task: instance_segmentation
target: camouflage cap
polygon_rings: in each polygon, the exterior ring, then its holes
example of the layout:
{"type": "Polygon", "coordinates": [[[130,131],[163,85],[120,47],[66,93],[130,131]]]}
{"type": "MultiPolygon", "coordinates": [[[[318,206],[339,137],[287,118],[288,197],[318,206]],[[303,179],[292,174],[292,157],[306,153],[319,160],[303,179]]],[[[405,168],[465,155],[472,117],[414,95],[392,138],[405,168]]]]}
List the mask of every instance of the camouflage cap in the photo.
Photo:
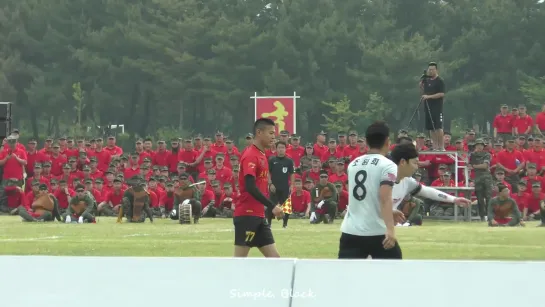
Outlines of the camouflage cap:
{"type": "Polygon", "coordinates": [[[529,141],[534,141],[534,137],[532,136],[530,136],[526,139],[529,141]]]}
{"type": "Polygon", "coordinates": [[[58,143],[54,143],[52,146],[52,148],[60,148],[60,145],[58,143]]]}
{"type": "Polygon", "coordinates": [[[151,158],[147,157],[146,156],[143,160],[143,162],[149,163],[150,161],[151,163],[151,158]]]}
{"type": "Polygon", "coordinates": [[[329,176],[328,172],[325,170],[320,170],[319,175],[320,173],[320,177],[325,176],[329,176]]]}
{"type": "Polygon", "coordinates": [[[422,177],[422,173],[418,170],[413,174],[413,177],[422,177]]]}
{"type": "Polygon", "coordinates": [[[448,166],[445,164],[440,164],[439,167],[440,170],[448,169],[448,166]]]}
{"type": "Polygon", "coordinates": [[[93,180],[89,178],[87,179],[85,179],[84,182],[86,184],[92,184],[93,182],[93,180]]]}
{"type": "Polygon", "coordinates": [[[151,176],[148,180],[148,182],[153,182],[151,181],[156,182],[157,180],[157,178],[155,176],[151,176]]]}
{"type": "Polygon", "coordinates": [[[156,165],[154,165],[153,167],[152,165],[152,170],[155,171],[160,170],[160,167],[156,165]]]}
{"type": "Polygon", "coordinates": [[[51,184],[58,184],[58,180],[54,178],[53,177],[50,181],[51,184]]]}
{"type": "Polygon", "coordinates": [[[145,165],[146,164],[141,164],[139,168],[142,170],[149,170],[149,166],[145,165]]]}
{"type": "Polygon", "coordinates": [[[223,185],[224,190],[225,189],[233,187],[232,186],[232,184],[227,182],[223,185]]]}
{"type": "Polygon", "coordinates": [[[349,133],[349,136],[357,136],[358,134],[355,130],[351,130],[349,133]]]}
{"type": "Polygon", "coordinates": [[[71,166],[68,164],[64,164],[63,167],[63,169],[71,169],[71,166]]]}
{"type": "Polygon", "coordinates": [[[59,179],[59,184],[67,184],[67,181],[65,179],[61,179],[60,181],[59,179]]]}
{"type": "Polygon", "coordinates": [[[307,148],[313,148],[314,147],[312,143],[308,143],[304,146],[307,148]]]}
{"type": "Polygon", "coordinates": [[[42,168],[42,164],[39,163],[35,163],[34,168],[35,169],[41,169],[42,168]]]}
{"type": "Polygon", "coordinates": [[[527,181],[523,179],[521,179],[520,181],[519,179],[518,185],[526,186],[527,185],[527,181]]]}
{"type": "Polygon", "coordinates": [[[207,174],[211,175],[215,175],[216,174],[216,170],[212,169],[209,169],[207,172],[207,174]]]}
{"type": "Polygon", "coordinates": [[[333,184],[337,187],[342,187],[343,185],[344,184],[340,181],[338,181],[333,184]]]}
{"type": "Polygon", "coordinates": [[[320,162],[320,158],[316,156],[312,156],[311,160],[314,162],[320,162]]]}
{"type": "Polygon", "coordinates": [[[177,166],[178,168],[185,167],[183,168],[187,167],[187,164],[185,162],[181,161],[179,162],[178,162],[177,166]]]}
{"type": "Polygon", "coordinates": [[[39,184],[39,190],[42,191],[46,191],[48,190],[48,186],[47,185],[42,183],[43,184],[39,184]]]}
{"type": "Polygon", "coordinates": [[[216,153],[215,157],[218,158],[224,159],[225,158],[225,154],[223,152],[220,152],[216,153]]]}
{"type": "Polygon", "coordinates": [[[337,162],[337,158],[335,157],[330,157],[328,160],[329,163],[336,162],[337,162]]]}
{"type": "Polygon", "coordinates": [[[293,140],[299,140],[300,138],[300,136],[295,134],[292,134],[291,137],[293,140]]]}
{"type": "Polygon", "coordinates": [[[308,178],[305,180],[305,184],[308,183],[313,183],[314,181],[312,179],[308,178]]]}
{"type": "Polygon", "coordinates": [[[245,138],[248,139],[252,139],[253,138],[253,134],[252,133],[248,133],[245,138]]]}
{"type": "Polygon", "coordinates": [[[523,135],[521,135],[517,137],[519,138],[517,139],[522,140],[526,140],[526,137],[523,135]]]}
{"type": "Polygon", "coordinates": [[[497,140],[494,145],[495,146],[503,146],[503,142],[501,140],[497,140]]]}
{"type": "Polygon", "coordinates": [[[534,163],[528,163],[527,166],[528,169],[536,169],[537,167],[538,166],[534,163]]]}
{"type": "Polygon", "coordinates": [[[339,138],[342,137],[346,137],[346,132],[342,131],[339,131],[337,134],[339,138]]]}
{"type": "Polygon", "coordinates": [[[186,180],[190,178],[188,177],[190,177],[188,173],[183,173],[179,175],[179,180],[186,180]]]}
{"type": "Polygon", "coordinates": [[[239,157],[236,155],[231,155],[230,157],[230,161],[235,161],[239,160],[239,157]]]}
{"type": "Polygon", "coordinates": [[[162,172],[167,171],[168,173],[168,169],[169,170],[167,166],[163,166],[162,168],[161,166],[161,170],[162,172]]]}
{"type": "Polygon", "coordinates": [[[476,144],[474,145],[481,144],[484,146],[486,144],[484,140],[481,138],[477,138],[479,139],[476,139],[474,143],[476,144]]]}
{"type": "Polygon", "coordinates": [[[69,162],[73,163],[77,161],[77,158],[73,156],[71,156],[68,158],[68,162],[69,162]]]}
{"type": "Polygon", "coordinates": [[[501,108],[508,108],[508,105],[506,104],[501,104],[501,108]]]}
{"type": "Polygon", "coordinates": [[[119,178],[117,177],[115,178],[114,178],[113,182],[115,183],[118,182],[116,183],[120,183],[123,181],[119,178]]]}
{"type": "Polygon", "coordinates": [[[212,158],[210,157],[205,157],[204,160],[205,163],[209,162],[210,164],[212,162],[212,158]]]}
{"type": "Polygon", "coordinates": [[[417,138],[426,138],[425,134],[421,133],[420,132],[417,136],[417,138]]]}
{"type": "Polygon", "coordinates": [[[505,170],[502,168],[496,168],[495,173],[496,174],[505,174],[505,170]]]}
{"type": "Polygon", "coordinates": [[[330,144],[338,142],[335,140],[337,139],[332,138],[330,138],[329,141],[330,144]]]}
{"type": "Polygon", "coordinates": [[[463,139],[457,139],[455,142],[456,144],[461,143],[463,143],[463,139]]]}
{"type": "Polygon", "coordinates": [[[281,130],[279,134],[282,136],[289,136],[290,132],[289,134],[289,131],[285,130],[281,130]]]}
{"type": "Polygon", "coordinates": [[[91,157],[89,158],[91,159],[89,159],[91,163],[96,162],[98,162],[97,158],[93,156],[91,157]]]}
{"type": "Polygon", "coordinates": [[[540,182],[533,182],[532,184],[532,188],[541,188],[541,186],[540,182]]]}
{"type": "Polygon", "coordinates": [[[40,185],[40,181],[38,180],[33,180],[31,183],[32,186],[39,186],[40,185]]]}
{"type": "Polygon", "coordinates": [[[445,171],[447,172],[444,172],[443,176],[451,176],[451,173],[449,171],[445,171]]]}
{"type": "Polygon", "coordinates": [[[95,181],[95,183],[100,184],[101,184],[105,181],[101,178],[96,178],[95,181]]]}
{"type": "Polygon", "coordinates": [[[87,165],[83,165],[82,170],[85,171],[90,171],[90,167],[87,165]]]}
{"type": "Polygon", "coordinates": [[[220,182],[216,180],[212,181],[211,182],[211,186],[214,187],[218,187],[220,186],[220,182]]]}
{"type": "Polygon", "coordinates": [[[339,159],[336,161],[338,165],[344,165],[345,164],[345,160],[341,158],[342,159],[339,159]]]}
{"type": "Polygon", "coordinates": [[[317,134],[320,135],[326,136],[328,134],[326,132],[322,130],[323,131],[321,131],[317,134]]]}

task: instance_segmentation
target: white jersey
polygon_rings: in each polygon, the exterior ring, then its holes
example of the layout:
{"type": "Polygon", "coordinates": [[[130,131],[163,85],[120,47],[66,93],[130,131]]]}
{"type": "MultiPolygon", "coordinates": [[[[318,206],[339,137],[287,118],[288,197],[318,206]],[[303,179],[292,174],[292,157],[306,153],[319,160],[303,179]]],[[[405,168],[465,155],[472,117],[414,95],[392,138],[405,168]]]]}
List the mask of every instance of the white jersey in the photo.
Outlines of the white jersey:
{"type": "Polygon", "coordinates": [[[347,213],[341,226],[341,232],[359,236],[369,236],[384,235],[386,232],[386,226],[382,217],[379,191],[381,184],[393,184],[393,190],[392,194],[394,210],[398,206],[405,197],[413,191],[417,191],[420,186],[413,178],[405,178],[397,184],[395,184],[397,176],[397,165],[387,158],[379,154],[369,154],[358,157],[349,164],[348,171],[348,191],[349,197],[347,213]]]}

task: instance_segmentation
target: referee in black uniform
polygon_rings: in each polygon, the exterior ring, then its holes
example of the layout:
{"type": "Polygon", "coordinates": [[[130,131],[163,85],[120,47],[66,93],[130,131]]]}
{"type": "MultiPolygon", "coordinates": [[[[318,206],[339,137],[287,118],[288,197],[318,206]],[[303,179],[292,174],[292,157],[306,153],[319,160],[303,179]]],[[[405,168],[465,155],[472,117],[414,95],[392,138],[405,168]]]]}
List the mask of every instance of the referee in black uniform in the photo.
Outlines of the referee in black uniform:
{"type": "MultiPolygon", "coordinates": [[[[291,191],[291,184],[293,183],[295,174],[294,163],[292,159],[286,156],[287,143],[280,141],[276,144],[276,155],[269,158],[269,172],[270,174],[269,187],[272,203],[282,205],[290,195],[291,191]]],[[[269,225],[271,225],[273,216],[271,211],[267,209],[266,214],[269,225]]],[[[283,227],[286,228],[289,217],[289,214],[284,214],[283,221],[283,227]]]]}
{"type": "Polygon", "coordinates": [[[424,102],[425,125],[426,130],[430,131],[430,135],[433,143],[433,149],[435,150],[444,151],[443,128],[443,99],[445,95],[445,85],[443,79],[438,75],[437,64],[434,62],[430,62],[428,66],[427,77],[422,79],[420,84],[423,94],[421,98],[424,102]]]}

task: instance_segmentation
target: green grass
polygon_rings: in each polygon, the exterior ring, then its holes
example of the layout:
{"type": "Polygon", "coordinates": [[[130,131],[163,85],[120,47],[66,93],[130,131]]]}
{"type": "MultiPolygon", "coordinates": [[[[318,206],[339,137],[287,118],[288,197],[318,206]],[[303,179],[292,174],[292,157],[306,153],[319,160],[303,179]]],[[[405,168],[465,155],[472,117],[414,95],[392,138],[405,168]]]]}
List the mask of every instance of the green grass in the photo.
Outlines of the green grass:
{"type": "MultiPolygon", "coordinates": [[[[181,225],[169,220],[157,220],[153,225],[148,222],[141,224],[116,224],[114,218],[99,218],[98,224],[24,223],[17,217],[1,216],[0,221],[0,255],[54,255],[77,256],[220,256],[232,256],[233,228],[231,219],[202,219],[199,225],[181,225]]],[[[538,223],[529,223],[523,228],[488,228],[485,223],[475,222],[471,223],[439,222],[425,221],[425,227],[397,227],[396,232],[406,259],[486,259],[509,260],[543,260],[545,256],[545,228],[535,227],[538,223]]],[[[273,222],[273,232],[282,257],[309,258],[336,258],[338,245],[340,221],[332,225],[310,225],[307,220],[290,220],[289,229],[282,229],[279,221],[273,222]]],[[[250,256],[260,256],[259,252],[253,249],[250,256]]]]}

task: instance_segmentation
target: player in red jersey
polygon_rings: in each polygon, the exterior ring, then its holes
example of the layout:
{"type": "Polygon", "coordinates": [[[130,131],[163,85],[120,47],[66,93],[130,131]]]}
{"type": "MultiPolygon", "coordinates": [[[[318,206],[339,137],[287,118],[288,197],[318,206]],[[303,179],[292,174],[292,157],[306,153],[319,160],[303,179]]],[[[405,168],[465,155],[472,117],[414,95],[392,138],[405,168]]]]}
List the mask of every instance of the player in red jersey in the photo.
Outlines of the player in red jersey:
{"type": "Polygon", "coordinates": [[[283,214],[282,208],[272,203],[268,197],[269,191],[268,180],[269,174],[268,161],[266,157],[265,151],[272,146],[275,138],[275,124],[271,119],[260,118],[254,123],[253,132],[255,137],[253,142],[242,155],[240,163],[240,172],[239,183],[240,195],[236,204],[234,212],[235,242],[234,257],[247,257],[251,247],[257,247],[265,257],[280,257],[275,244],[271,229],[265,218],[265,206],[272,209],[272,213],[277,217],[281,217],[283,214]]]}

